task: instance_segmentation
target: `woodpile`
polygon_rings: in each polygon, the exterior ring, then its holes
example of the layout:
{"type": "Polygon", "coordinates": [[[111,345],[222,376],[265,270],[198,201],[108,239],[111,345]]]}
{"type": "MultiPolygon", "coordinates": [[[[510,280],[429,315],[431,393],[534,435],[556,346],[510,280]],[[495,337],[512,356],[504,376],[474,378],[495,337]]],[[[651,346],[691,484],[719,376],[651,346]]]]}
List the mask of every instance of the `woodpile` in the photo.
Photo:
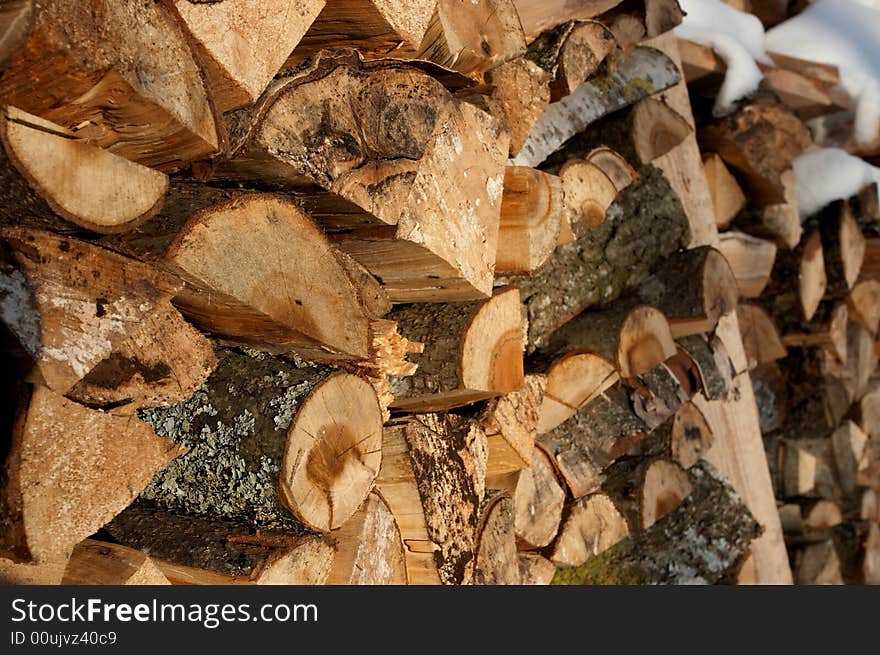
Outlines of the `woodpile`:
{"type": "Polygon", "coordinates": [[[798,582],[878,582],[880,463],[880,382],[876,349],[880,309],[877,190],[831,204],[801,225],[791,161],[814,144],[803,120],[827,114],[838,100],[795,84],[812,70],[776,59],[773,99],[760,95],[723,119],[707,116],[687,97],[711,95],[721,70],[709,53],[672,35],[684,15],[676,0],[413,0],[332,0],[51,2],[0,7],[0,278],[3,462],[0,472],[0,581],[19,584],[714,584],[791,581],[786,546],[798,582]]]}

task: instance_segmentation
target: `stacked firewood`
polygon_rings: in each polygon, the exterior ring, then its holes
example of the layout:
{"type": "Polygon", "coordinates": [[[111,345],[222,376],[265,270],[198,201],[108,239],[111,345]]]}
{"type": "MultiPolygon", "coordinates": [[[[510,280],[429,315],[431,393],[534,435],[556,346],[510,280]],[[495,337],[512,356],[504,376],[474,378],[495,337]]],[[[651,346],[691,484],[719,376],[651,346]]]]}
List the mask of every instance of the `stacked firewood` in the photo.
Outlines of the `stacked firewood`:
{"type": "Polygon", "coordinates": [[[877,184],[869,184],[852,197],[835,201],[808,216],[800,209],[792,163],[797,156],[816,147],[807,122],[838,113],[847,101],[833,92],[839,80],[836,68],[773,54],[776,66],[765,66],[761,91],[729,117],[712,119],[708,107],[724,72],[723,64],[708,48],[684,41],[680,46],[696,112],[703,108],[699,134],[707,178],[711,187],[722,249],[736,276],[741,300],[737,312],[757,401],[767,457],[796,584],[880,583],[880,528],[877,499],[880,488],[880,380],[877,369],[877,333],[880,322],[880,279],[875,272],[880,251],[870,252],[880,228],[877,184]]]}
{"type": "MultiPolygon", "coordinates": [[[[711,583],[734,581],[762,528],[718,469],[703,459],[714,441],[702,404],[734,398],[736,370],[718,324],[735,314],[739,297],[755,298],[752,259],[764,253],[745,235],[690,249],[695,219],[660,160],[694,135],[694,125],[663,92],[684,84],[678,57],[645,43],[675,28],[683,16],[676,0],[486,0],[44,1],[14,0],[0,4],[0,172],[0,316],[2,320],[4,465],[0,477],[0,578],[10,582],[89,584],[392,584],[711,583]]],[[[861,265],[849,260],[850,223],[867,220],[868,195],[817,221],[816,237],[791,242],[795,267],[825,261],[829,283],[798,328],[803,363],[840,382],[860,412],[830,444],[846,451],[851,496],[871,476],[873,446],[856,448],[859,433],[880,430],[865,423],[878,315],[872,288],[855,285],[861,265]],[[840,326],[835,303],[848,298],[863,322],[840,326]]],[[[742,163],[760,226],[788,220],[785,172],[801,142],[786,133],[756,152],[740,141],[753,119],[746,109],[703,140],[728,164],[742,163]]],[[[795,477],[796,497],[818,496],[821,454],[784,432],[787,457],[812,457],[815,482],[795,477]]],[[[817,295],[780,269],[764,310],[773,321],[772,299],[817,295]]],[[[782,135],[776,103],[755,110],[772,135],[782,135]]],[[[808,551],[836,543],[836,532],[811,533],[808,551]]],[[[877,508],[863,490],[859,520],[877,508]]],[[[850,504],[834,496],[842,518],[852,519],[850,504]]]]}

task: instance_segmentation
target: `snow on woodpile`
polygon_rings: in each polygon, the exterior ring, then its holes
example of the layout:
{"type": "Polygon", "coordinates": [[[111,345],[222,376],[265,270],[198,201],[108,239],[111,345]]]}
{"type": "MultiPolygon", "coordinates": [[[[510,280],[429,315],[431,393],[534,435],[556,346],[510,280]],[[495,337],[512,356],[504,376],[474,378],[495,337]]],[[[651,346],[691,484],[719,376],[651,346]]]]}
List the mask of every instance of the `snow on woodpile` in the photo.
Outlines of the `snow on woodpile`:
{"type": "Polygon", "coordinates": [[[712,48],[725,63],[727,68],[725,79],[717,97],[714,112],[717,116],[731,112],[736,102],[756,91],[763,77],[755,61],[772,63],[767,57],[764,47],[764,30],[760,21],[753,15],[741,12],[729,6],[720,0],[679,0],[687,15],[675,31],[676,35],[712,48]]]}
{"type": "Polygon", "coordinates": [[[855,137],[859,144],[868,145],[875,141],[880,131],[880,0],[818,0],[803,12],[770,30],[766,36],[766,48],[770,51],[835,65],[840,68],[841,84],[855,102],[855,137]]]}
{"type": "Polygon", "coordinates": [[[880,168],[872,166],[863,160],[837,148],[824,148],[807,152],[796,158],[793,165],[797,183],[797,189],[799,208],[802,218],[809,216],[835,200],[851,197],[873,182],[880,184],[880,168]]]}

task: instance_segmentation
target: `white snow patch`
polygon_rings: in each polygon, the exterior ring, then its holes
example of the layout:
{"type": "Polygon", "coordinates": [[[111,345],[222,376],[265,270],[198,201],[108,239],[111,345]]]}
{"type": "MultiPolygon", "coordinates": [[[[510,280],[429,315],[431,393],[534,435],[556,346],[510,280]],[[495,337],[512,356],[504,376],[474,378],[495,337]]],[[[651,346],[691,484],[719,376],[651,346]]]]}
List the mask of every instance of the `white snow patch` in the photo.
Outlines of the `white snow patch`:
{"type": "Polygon", "coordinates": [[[737,10],[719,0],[680,0],[680,4],[687,14],[682,23],[675,30],[676,35],[712,48],[725,63],[727,67],[725,79],[717,97],[714,112],[717,116],[732,111],[735,103],[757,90],[763,76],[755,61],[771,64],[765,52],[763,24],[754,16],[737,10]]]}
{"type": "Polygon", "coordinates": [[[880,132],[880,0],[818,0],[803,12],[770,30],[766,36],[766,47],[770,51],[839,66],[842,88],[849,93],[855,102],[855,136],[858,143],[865,145],[872,143],[880,132]]]}
{"type": "Polygon", "coordinates": [[[795,159],[793,166],[796,178],[799,208],[802,218],[809,216],[835,200],[851,197],[873,182],[880,184],[880,169],[869,164],[863,160],[837,148],[826,148],[806,152],[795,159]]]}

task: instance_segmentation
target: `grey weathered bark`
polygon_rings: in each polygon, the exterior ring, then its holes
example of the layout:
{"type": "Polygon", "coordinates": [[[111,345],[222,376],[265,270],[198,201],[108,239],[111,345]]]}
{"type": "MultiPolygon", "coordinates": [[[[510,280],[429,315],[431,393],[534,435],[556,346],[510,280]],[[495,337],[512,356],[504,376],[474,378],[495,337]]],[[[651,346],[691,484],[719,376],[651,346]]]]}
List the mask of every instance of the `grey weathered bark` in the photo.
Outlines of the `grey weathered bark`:
{"type": "Polygon", "coordinates": [[[701,335],[694,335],[677,340],[678,345],[696,364],[699,370],[702,384],[702,391],[708,400],[726,400],[730,398],[733,392],[733,368],[728,354],[720,338],[716,336],[708,338],[701,335]]]}

